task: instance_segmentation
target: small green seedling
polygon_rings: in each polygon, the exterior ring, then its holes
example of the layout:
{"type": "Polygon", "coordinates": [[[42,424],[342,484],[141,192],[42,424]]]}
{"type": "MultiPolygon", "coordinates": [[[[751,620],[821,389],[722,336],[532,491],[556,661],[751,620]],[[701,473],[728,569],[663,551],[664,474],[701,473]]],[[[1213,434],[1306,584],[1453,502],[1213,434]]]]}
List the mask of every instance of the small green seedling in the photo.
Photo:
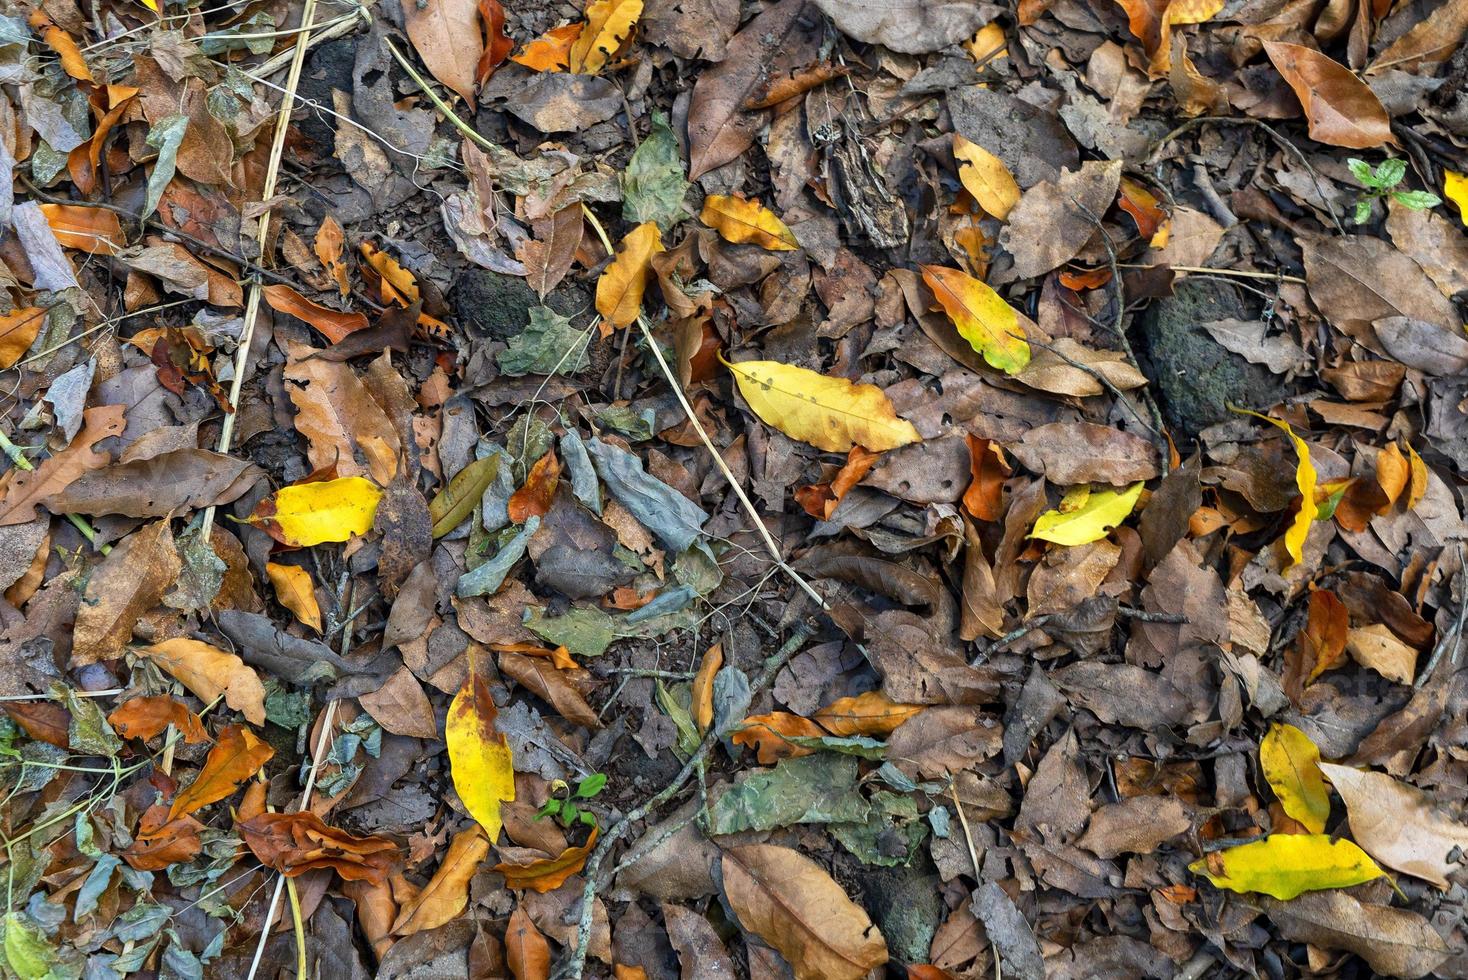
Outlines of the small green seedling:
{"type": "Polygon", "coordinates": [[[575,805],[575,800],[589,800],[598,795],[606,786],[608,778],[605,774],[596,773],[578,782],[574,790],[563,780],[554,780],[551,785],[551,796],[537,814],[537,819],[549,816],[554,817],[567,829],[578,822],[594,829],[597,825],[597,820],[594,814],[575,805]]]}
{"type": "Polygon", "coordinates": [[[1374,169],[1363,160],[1352,158],[1347,160],[1348,167],[1364,189],[1355,206],[1354,219],[1356,224],[1363,224],[1370,219],[1374,202],[1378,199],[1389,197],[1411,210],[1426,210],[1442,203],[1439,197],[1429,191],[1395,190],[1405,177],[1407,163],[1401,158],[1387,159],[1374,169]]]}

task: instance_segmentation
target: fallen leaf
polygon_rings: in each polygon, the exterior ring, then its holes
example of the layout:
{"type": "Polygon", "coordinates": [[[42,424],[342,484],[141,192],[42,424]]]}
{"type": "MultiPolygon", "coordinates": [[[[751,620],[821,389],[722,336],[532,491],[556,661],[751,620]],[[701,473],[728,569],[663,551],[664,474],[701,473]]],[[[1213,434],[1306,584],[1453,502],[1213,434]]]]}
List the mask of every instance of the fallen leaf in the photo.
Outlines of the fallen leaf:
{"type": "Polygon", "coordinates": [[[594,826],[585,845],[568,847],[554,858],[539,860],[523,865],[504,863],[497,864],[493,869],[504,875],[506,887],[517,889],[529,889],[539,893],[549,892],[562,886],[569,877],[581,871],[597,840],[597,830],[594,826]]]}
{"type": "Polygon", "coordinates": [[[432,535],[435,539],[449,533],[463,523],[481,500],[485,491],[498,475],[499,455],[493,454],[473,461],[459,471],[429,504],[429,512],[432,522],[432,535]]]}
{"type": "MultiPolygon", "coordinates": [[[[0,707],[30,738],[45,742],[65,750],[71,749],[69,734],[72,714],[60,704],[50,701],[22,702],[0,703],[0,707]]],[[[123,737],[130,737],[123,732],[123,737]]]]}
{"type": "Polygon", "coordinates": [[[1362,848],[1378,861],[1395,870],[1427,880],[1441,889],[1449,888],[1447,876],[1462,866],[1453,859],[1468,848],[1468,826],[1451,819],[1437,807],[1431,797],[1421,789],[1382,773],[1361,770],[1322,762],[1319,768],[1344,800],[1351,832],[1362,848]]]}
{"type": "Polygon", "coordinates": [[[1285,535],[1285,547],[1291,559],[1291,567],[1302,563],[1304,542],[1309,533],[1311,524],[1316,517],[1314,504],[1317,478],[1317,474],[1311,458],[1308,445],[1298,436],[1287,422],[1244,409],[1234,409],[1262,420],[1284,431],[1294,449],[1297,461],[1295,477],[1296,486],[1301,496],[1300,507],[1285,535]]]}
{"type": "Polygon", "coordinates": [[[340,224],[334,216],[327,214],[323,219],[314,239],[313,248],[315,254],[324,267],[337,283],[340,295],[344,297],[350,294],[350,286],[348,270],[343,257],[345,242],[344,232],[340,224]]]}
{"type": "Polygon", "coordinates": [[[1003,483],[1012,472],[999,446],[990,440],[966,434],[970,452],[971,483],[963,495],[964,510],[980,521],[997,522],[1003,516],[1003,483]]]}
{"type": "Polygon", "coordinates": [[[1149,59],[1149,69],[1154,78],[1166,74],[1171,46],[1171,28],[1176,25],[1202,23],[1210,19],[1224,7],[1223,0],[1116,0],[1127,14],[1129,29],[1141,43],[1149,59]]]}
{"type": "Polygon", "coordinates": [[[167,814],[168,808],[160,804],[147,809],[140,820],[133,842],[121,855],[128,865],[138,871],[155,871],[193,860],[204,849],[200,833],[207,828],[191,815],[168,821],[167,814]]]}
{"type": "Polygon", "coordinates": [[[1067,546],[1077,546],[1099,540],[1128,517],[1135,507],[1144,485],[1140,481],[1123,491],[1109,490],[1089,493],[1086,504],[1072,511],[1051,510],[1041,514],[1035,523],[1029,537],[1067,546]]]}
{"type": "Polygon", "coordinates": [[[799,248],[799,244],[790,230],[780,218],[757,201],[726,195],[708,195],[699,219],[705,224],[716,230],[724,240],[737,244],[750,243],[771,251],[791,251],[799,248]]]}
{"type": "Polygon", "coordinates": [[[476,0],[425,0],[408,4],[403,11],[404,28],[415,49],[434,78],[458,94],[470,107],[475,104],[476,74],[484,48],[476,0]]]}
{"type": "Polygon", "coordinates": [[[510,916],[506,932],[505,944],[507,961],[515,980],[547,980],[550,976],[550,950],[548,942],[532,921],[522,906],[517,906],[510,916]]]}
{"type": "Polygon", "coordinates": [[[241,783],[253,776],[274,756],[274,749],[243,726],[231,725],[220,731],[216,743],[209,752],[203,767],[192,783],[175,797],[168,813],[169,821],[192,813],[211,803],[221,800],[234,793],[241,783]]]}
{"type": "Polygon", "coordinates": [[[284,487],[262,500],[246,523],[256,526],[283,544],[295,547],[310,547],[321,543],[347,541],[354,535],[364,535],[371,529],[382,491],[370,481],[361,477],[345,477],[332,480],[305,483],[284,487]]]}
{"type": "Polygon", "coordinates": [[[266,567],[267,575],[275,589],[278,601],[295,615],[298,621],[319,633],[322,631],[321,613],[314,592],[314,584],[308,571],[300,566],[267,562],[266,567]]]}
{"type": "Polygon", "coordinates": [[[619,329],[626,327],[638,318],[650,269],[650,260],[654,254],[664,251],[658,226],[655,222],[643,222],[626,235],[614,260],[603,272],[597,282],[595,307],[611,327],[619,329]]]}
{"type": "Polygon", "coordinates": [[[1390,119],[1377,97],[1368,86],[1347,69],[1315,49],[1296,44],[1265,39],[1263,43],[1266,54],[1296,95],[1304,109],[1311,138],[1331,145],[1359,149],[1373,148],[1383,144],[1398,145],[1390,127],[1390,119]]]}
{"type": "Polygon", "coordinates": [[[706,732],[712,723],[714,715],[714,700],[713,683],[716,676],[723,665],[724,657],[721,643],[715,643],[705,652],[691,686],[691,702],[690,711],[701,735],[706,732]]]}
{"type": "Polygon", "coordinates": [[[1301,824],[1312,834],[1323,833],[1330,811],[1330,799],[1319,767],[1320,757],[1318,748],[1303,731],[1291,725],[1275,722],[1261,740],[1259,752],[1260,765],[1266,778],[1287,815],[1301,824]]]}
{"type": "Polygon", "coordinates": [[[1387,679],[1409,686],[1414,680],[1419,653],[1416,649],[1401,641],[1386,625],[1373,624],[1349,630],[1346,637],[1346,648],[1357,662],[1375,671],[1387,679]]]}
{"type": "Polygon", "coordinates": [[[749,716],[739,723],[740,727],[730,735],[730,740],[735,744],[757,749],[757,761],[763,765],[770,765],[781,759],[796,758],[811,754],[815,750],[797,745],[789,740],[789,736],[818,738],[826,733],[821,726],[812,720],[787,712],[777,711],[765,714],[749,716]]]}
{"type": "Polygon", "coordinates": [[[490,845],[480,827],[475,825],[455,835],[432,877],[410,902],[403,905],[390,929],[392,935],[406,936],[440,927],[459,917],[467,907],[470,882],[489,853],[490,845]]]}
{"type": "Polygon", "coordinates": [[[1310,593],[1307,622],[1286,658],[1286,667],[1282,680],[1285,691],[1297,704],[1305,688],[1325,671],[1339,665],[1345,653],[1348,625],[1348,610],[1335,594],[1327,590],[1316,590],[1310,593]]]}
{"type": "Polygon", "coordinates": [[[506,737],[495,729],[495,721],[498,713],[484,680],[471,669],[450,705],[445,726],[445,736],[454,786],[466,809],[485,831],[491,844],[497,840],[501,826],[500,803],[515,799],[514,774],[510,749],[506,737]]]}
{"type": "Polygon", "coordinates": [[[1099,221],[1116,197],[1121,175],[1121,160],[1107,162],[1088,161],[1075,170],[1066,170],[1054,181],[1043,181],[1028,189],[1008,216],[1008,222],[1000,236],[1000,242],[1014,258],[1013,276],[1020,278],[1030,278],[1042,275],[1075,258],[1099,227],[1099,221]]]}
{"type": "Polygon", "coordinates": [[[1453,952],[1427,920],[1412,911],[1364,903],[1346,891],[1325,891],[1303,895],[1285,903],[1261,896],[1256,900],[1285,938],[1324,949],[1345,950],[1359,956],[1379,975],[1417,979],[1430,974],[1453,952]]]}
{"type": "Polygon", "coordinates": [[[505,34],[505,12],[499,0],[476,0],[484,32],[484,49],[475,69],[475,82],[481,85],[490,78],[497,67],[504,62],[514,47],[514,41],[505,34]]]}
{"type": "Polygon", "coordinates": [[[272,284],[263,287],[262,293],[268,305],[274,310],[291,315],[309,324],[333,343],[339,343],[350,334],[368,327],[369,321],[365,314],[358,312],[345,312],[332,309],[311,301],[289,286],[282,284],[272,284]]]}
{"type": "Polygon", "coordinates": [[[846,461],[830,482],[794,488],[793,495],[807,513],[819,520],[827,520],[848,492],[864,478],[881,455],[855,445],[848,453],[846,461]]]}
{"type": "Polygon", "coordinates": [[[1030,349],[1017,312],[986,284],[958,270],[929,265],[920,266],[923,280],[963,338],[992,366],[1009,374],[1016,374],[1030,362],[1030,349]]]}
{"type": "Polygon", "coordinates": [[[47,309],[39,307],[20,307],[9,313],[0,315],[0,369],[10,368],[28,351],[46,320],[47,309]]]}
{"type": "Polygon", "coordinates": [[[595,730],[601,727],[600,719],[570,679],[571,672],[561,670],[544,658],[529,657],[516,653],[502,653],[499,657],[499,666],[502,673],[518,682],[552,705],[561,716],[572,722],[595,730]]]}
{"type": "Polygon", "coordinates": [[[308,440],[307,453],[314,470],[335,466],[335,474],[343,477],[368,476],[381,487],[390,484],[397,472],[398,460],[403,448],[397,430],[367,386],[348,364],[311,355],[317,352],[301,345],[287,344],[289,358],[283,372],[289,397],[296,410],[293,425],[308,440]]]}
{"type": "Polygon", "coordinates": [[[886,395],[873,385],[855,384],[843,378],[827,376],[802,368],[773,361],[748,361],[732,363],[719,358],[734,376],[741,394],[757,416],[786,435],[829,452],[847,452],[858,445],[872,451],[884,451],[922,440],[912,424],[898,417],[886,395]]]}
{"type": "Polygon", "coordinates": [[[394,734],[415,738],[434,739],[438,737],[439,729],[433,707],[413,672],[405,665],[392,674],[376,691],[360,695],[358,699],[361,705],[383,729],[394,734]]]}
{"type": "Polygon", "coordinates": [[[998,157],[956,132],[952,139],[953,154],[958,163],[958,175],[964,187],[985,212],[1001,220],[1006,219],[1012,209],[1019,201],[1022,193],[1012,174],[998,157]]]}
{"type": "Polygon", "coordinates": [[[203,702],[210,703],[222,694],[228,706],[241,712],[252,724],[263,725],[265,721],[265,690],[257,674],[239,657],[197,640],[179,637],[137,649],[138,655],[153,661],[203,702]]]}
{"type": "Polygon", "coordinates": [[[553,72],[566,71],[569,65],[571,48],[586,26],[582,23],[573,23],[556,27],[540,37],[527,43],[520,54],[512,56],[510,60],[538,72],[553,72]]]}
{"type": "Polygon", "coordinates": [[[732,847],[723,852],[722,861],[724,893],[741,926],[775,948],[789,962],[798,980],[859,980],[889,960],[885,939],[861,907],[852,902],[839,885],[813,861],[788,848],[761,844],[732,847]]]}
{"type": "Polygon", "coordinates": [[[577,74],[598,74],[628,39],[643,10],[643,0],[592,0],[585,7],[586,24],[570,47],[568,58],[568,71],[577,74]]]}
{"type": "Polygon", "coordinates": [[[516,524],[523,524],[531,517],[544,517],[549,511],[559,480],[561,469],[556,453],[552,450],[545,453],[531,468],[524,484],[508,499],[507,510],[510,521],[516,524]]]}
{"type": "Polygon", "coordinates": [[[263,864],[291,878],[317,869],[332,868],[346,881],[383,882],[396,859],[398,845],[380,836],[357,837],[325,824],[316,813],[309,811],[288,813],[263,813],[236,824],[235,828],[250,850],[263,864]]]}
{"type": "Polygon", "coordinates": [[[936,51],[972,37],[988,16],[981,8],[960,0],[892,0],[876,5],[856,0],[815,0],[815,4],[827,15],[841,32],[860,41],[882,45],[908,55],[936,51]]]}
{"type": "Polygon", "coordinates": [[[29,12],[28,24],[39,33],[45,42],[59,57],[61,67],[71,78],[95,85],[95,81],[83,55],[76,42],[66,31],[56,25],[50,17],[40,8],[29,12]]]}
{"type": "Polygon", "coordinates": [[[1045,476],[1049,482],[1063,486],[1072,486],[1089,483],[1102,483],[1119,486],[1155,478],[1159,473],[1156,448],[1148,440],[1129,432],[1088,422],[1057,422],[1032,428],[1017,442],[1009,445],[1009,450],[1027,469],[1045,476]]]}
{"type": "Polygon", "coordinates": [[[880,691],[870,691],[859,695],[841,698],[818,710],[813,717],[825,730],[836,736],[859,735],[884,736],[890,734],[906,721],[925,709],[924,705],[902,704],[895,703],[880,691]]]}
{"type": "Polygon", "coordinates": [[[128,458],[141,444],[134,444],[120,462],[85,472],[64,488],[44,498],[46,508],[56,514],[79,513],[94,515],[116,514],[139,518],[157,518],[210,506],[228,504],[244,495],[265,473],[245,459],[187,446],[139,458],[128,458]]]}
{"type": "Polygon", "coordinates": [[[150,739],[166,730],[170,725],[175,726],[188,744],[208,742],[208,736],[198,716],[179,701],[169,696],[133,697],[120,705],[108,715],[107,720],[122,738],[150,739]]]}
{"type": "Polygon", "coordinates": [[[1288,900],[1308,891],[1348,887],[1383,876],[1383,872],[1362,849],[1350,841],[1321,834],[1273,834],[1263,839],[1213,852],[1189,865],[1189,870],[1207,877],[1215,886],[1239,893],[1260,892],[1282,900],[1288,900]]]}
{"type": "Polygon", "coordinates": [[[90,575],[76,618],[73,636],[72,666],[79,667],[120,656],[139,619],[159,602],[165,593],[177,580],[182,567],[170,528],[170,521],[166,518],[147,525],[124,539],[90,575]]]}
{"type": "Polygon", "coordinates": [[[87,471],[106,466],[111,458],[105,453],[94,451],[92,447],[103,439],[121,434],[125,430],[124,405],[109,405],[84,409],[82,429],[67,447],[51,456],[30,472],[17,472],[10,481],[0,501],[0,526],[29,523],[35,519],[34,507],[63,490],[87,471]]]}
{"type": "Polygon", "coordinates": [[[110,209],[77,205],[41,204],[40,208],[61,246],[82,250],[90,254],[115,255],[123,248],[126,241],[118,214],[110,209]]]}

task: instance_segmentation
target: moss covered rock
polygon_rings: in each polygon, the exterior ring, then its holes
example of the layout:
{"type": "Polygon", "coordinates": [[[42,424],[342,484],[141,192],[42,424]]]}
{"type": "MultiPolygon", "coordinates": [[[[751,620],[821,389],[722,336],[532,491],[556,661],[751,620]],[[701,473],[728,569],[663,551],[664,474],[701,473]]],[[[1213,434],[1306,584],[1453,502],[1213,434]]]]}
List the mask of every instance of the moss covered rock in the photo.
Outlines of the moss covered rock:
{"type": "Polygon", "coordinates": [[[476,334],[503,341],[518,334],[528,325],[530,308],[545,305],[564,316],[572,316],[589,308],[590,297],[576,285],[564,283],[549,294],[543,304],[524,279],[473,266],[464,271],[456,281],[450,295],[450,302],[460,321],[476,334]]]}

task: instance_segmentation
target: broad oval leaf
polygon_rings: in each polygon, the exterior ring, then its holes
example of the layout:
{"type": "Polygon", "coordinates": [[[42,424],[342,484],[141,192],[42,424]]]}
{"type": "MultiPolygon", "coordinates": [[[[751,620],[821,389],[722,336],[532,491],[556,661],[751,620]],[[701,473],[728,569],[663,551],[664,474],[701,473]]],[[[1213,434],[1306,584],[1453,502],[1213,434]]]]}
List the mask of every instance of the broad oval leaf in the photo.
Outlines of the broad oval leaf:
{"type": "Polygon", "coordinates": [[[485,831],[491,844],[497,839],[502,825],[500,803],[515,799],[513,761],[506,737],[495,729],[497,710],[484,681],[472,669],[450,705],[445,726],[445,739],[450,760],[453,783],[466,809],[485,831]]]}
{"type": "Polygon", "coordinates": [[[799,245],[794,235],[779,217],[758,202],[731,195],[708,195],[699,218],[703,223],[714,229],[727,241],[738,244],[750,243],[771,251],[787,251],[799,249],[799,245]]]}
{"type": "Polygon", "coordinates": [[[1370,88],[1350,71],[1317,50],[1300,45],[1276,41],[1264,41],[1264,48],[1271,61],[1295,93],[1304,108],[1310,137],[1320,142],[1342,147],[1364,149],[1397,142],[1391,131],[1388,114],[1370,88]]]}
{"type": "Polygon", "coordinates": [[[1080,545],[1099,540],[1128,517],[1134,509],[1144,484],[1139,481],[1123,491],[1109,490],[1090,493],[1084,505],[1068,512],[1053,510],[1043,513],[1036,521],[1030,537],[1068,546],[1080,545]]]}
{"type": "Polygon", "coordinates": [[[1004,163],[997,156],[958,133],[954,133],[952,149],[958,165],[958,175],[964,187],[987,213],[1001,220],[1005,219],[1021,197],[1021,189],[1004,163]]]}
{"type": "Polygon", "coordinates": [[[1212,853],[1189,865],[1189,870],[1207,877],[1215,886],[1239,893],[1260,892],[1281,900],[1288,900],[1308,891],[1349,887],[1385,875],[1375,862],[1353,842],[1320,834],[1274,834],[1263,839],[1212,853]]]}
{"type": "Polygon", "coordinates": [[[664,251],[657,223],[649,221],[639,225],[626,235],[614,260],[603,272],[597,282],[595,304],[597,310],[611,327],[624,328],[636,320],[640,312],[652,255],[664,251]]]}
{"type": "Polygon", "coordinates": [[[879,452],[922,440],[912,423],[897,417],[892,404],[881,390],[870,384],[855,384],[843,378],[829,377],[810,370],[773,361],[728,362],[719,357],[735,377],[739,390],[756,415],[788,436],[830,452],[848,452],[856,445],[879,452]]]}
{"type": "Polygon", "coordinates": [[[275,589],[277,598],[281,605],[293,613],[298,621],[319,633],[323,630],[320,609],[314,593],[314,586],[309,571],[299,566],[268,562],[266,566],[267,575],[275,589]]]}
{"type": "Polygon", "coordinates": [[[1012,375],[1023,370],[1030,360],[1030,348],[1016,311],[986,284],[958,270],[929,265],[920,266],[923,279],[962,337],[992,366],[1012,375]]]}
{"type": "Polygon", "coordinates": [[[362,535],[371,529],[382,491],[370,481],[361,477],[346,477],[340,479],[287,486],[261,501],[247,522],[258,527],[281,543],[296,547],[309,547],[320,543],[348,541],[353,535],[362,535]]]}
{"type": "Polygon", "coordinates": [[[1323,832],[1330,810],[1330,800],[1319,765],[1320,757],[1318,748],[1304,732],[1291,725],[1278,723],[1272,725],[1261,741],[1259,755],[1262,771],[1287,815],[1301,824],[1313,835],[1323,832]]]}
{"type": "Polygon", "coordinates": [[[265,721],[265,691],[257,673],[238,656],[202,642],[184,637],[178,637],[136,650],[139,655],[152,661],[180,682],[201,701],[208,703],[223,694],[227,706],[241,712],[252,724],[263,725],[265,721]]]}
{"type": "Polygon", "coordinates": [[[843,697],[818,710],[812,718],[833,735],[888,735],[912,716],[924,710],[925,705],[903,704],[894,702],[881,691],[871,691],[852,697],[843,697]]]}
{"type": "Polygon", "coordinates": [[[1398,871],[1424,879],[1443,889],[1448,887],[1448,876],[1461,866],[1453,859],[1456,854],[1468,849],[1468,826],[1452,819],[1438,808],[1430,796],[1419,788],[1383,773],[1359,770],[1346,766],[1321,763],[1319,768],[1344,800],[1352,834],[1364,849],[1383,864],[1398,871]]]}

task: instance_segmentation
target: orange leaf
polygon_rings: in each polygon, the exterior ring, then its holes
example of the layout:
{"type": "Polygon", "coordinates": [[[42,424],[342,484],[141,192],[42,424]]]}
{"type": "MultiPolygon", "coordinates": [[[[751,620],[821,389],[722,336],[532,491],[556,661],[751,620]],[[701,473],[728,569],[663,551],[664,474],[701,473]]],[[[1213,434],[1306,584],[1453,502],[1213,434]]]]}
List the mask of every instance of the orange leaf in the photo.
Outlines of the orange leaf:
{"type": "Polygon", "coordinates": [[[108,715],[108,721],[122,737],[147,740],[161,733],[170,725],[174,725],[189,744],[208,742],[208,737],[198,716],[179,701],[169,696],[135,697],[125,702],[108,715]]]}
{"type": "Polygon", "coordinates": [[[1061,284],[1068,289],[1076,290],[1100,288],[1112,279],[1110,269],[1106,267],[1099,267],[1091,270],[1064,270],[1059,273],[1058,278],[1061,284]]]}
{"type": "Polygon", "coordinates": [[[842,498],[868,473],[882,453],[872,452],[860,446],[854,446],[849,450],[846,462],[830,482],[796,488],[794,496],[806,512],[819,520],[829,519],[842,498]]]}
{"type": "Polygon", "coordinates": [[[507,504],[509,519],[516,524],[522,524],[532,516],[542,517],[549,511],[560,475],[560,466],[554,450],[545,453],[531,468],[524,485],[514,492],[507,504]]]}
{"type": "Polygon", "coordinates": [[[794,758],[811,754],[815,751],[787,741],[786,736],[807,737],[821,737],[828,733],[819,725],[809,719],[787,712],[776,711],[766,714],[747,717],[742,723],[742,728],[731,735],[731,741],[735,744],[757,748],[757,759],[762,764],[770,764],[782,758],[794,758]]]}
{"type": "Polygon", "coordinates": [[[292,612],[298,621],[319,633],[323,631],[321,613],[314,591],[314,586],[309,571],[299,566],[267,562],[266,570],[281,605],[292,612]]]}
{"type": "Polygon", "coordinates": [[[490,845],[481,828],[475,824],[455,835],[431,880],[412,900],[404,904],[390,930],[393,934],[406,936],[441,926],[458,917],[467,906],[469,884],[489,851],[490,845]]]}
{"type": "Polygon", "coordinates": [[[1414,509],[1425,496],[1428,486],[1428,472],[1424,462],[1412,446],[1408,445],[1408,454],[1410,478],[1408,486],[1407,509],[1414,509]]]}
{"type": "Polygon", "coordinates": [[[856,735],[886,736],[910,718],[924,710],[922,705],[895,703],[881,691],[869,691],[857,696],[841,698],[816,712],[813,718],[831,734],[839,736],[856,735]]]}
{"type": "Polygon", "coordinates": [[[550,950],[548,942],[536,927],[523,907],[517,907],[510,917],[505,940],[506,954],[509,967],[516,980],[547,980],[550,973],[550,950]]]}
{"type": "Polygon", "coordinates": [[[167,807],[160,804],[148,808],[142,816],[133,844],[120,854],[134,870],[145,871],[161,870],[173,864],[189,862],[202,851],[203,843],[198,834],[206,827],[191,815],[172,820],[167,820],[167,807]]]}
{"type": "Polygon", "coordinates": [[[1344,658],[1348,636],[1349,620],[1348,612],[1341,600],[1328,590],[1318,589],[1310,593],[1306,627],[1300,633],[1296,642],[1287,654],[1283,682],[1284,691],[1297,702],[1306,686],[1326,670],[1335,666],[1344,658]]]}
{"type": "Polygon", "coordinates": [[[7,314],[0,314],[0,369],[10,368],[28,351],[46,320],[47,309],[39,307],[24,307],[7,314]]]}
{"type": "Polygon", "coordinates": [[[65,31],[59,27],[41,10],[37,9],[29,15],[29,25],[40,33],[46,44],[54,50],[59,57],[62,69],[71,77],[79,81],[96,84],[85,60],[74,39],[65,31]]]}
{"type": "Polygon", "coordinates": [[[713,682],[724,661],[722,643],[714,643],[705,653],[691,687],[691,712],[701,734],[706,732],[713,721],[713,682]]]}
{"type": "Polygon", "coordinates": [[[124,237],[117,213],[104,208],[56,204],[41,204],[40,207],[59,243],[63,246],[82,250],[92,254],[112,255],[122,248],[124,237]]]}
{"type": "Polygon", "coordinates": [[[967,438],[971,456],[971,484],[964,493],[963,500],[964,510],[977,519],[990,522],[998,521],[1003,516],[1003,483],[1011,472],[999,446],[991,441],[968,434],[967,438]]]}
{"type": "Polygon", "coordinates": [[[570,877],[582,869],[597,839],[597,829],[593,827],[588,841],[583,846],[566,848],[559,856],[549,859],[538,860],[526,865],[517,865],[505,863],[497,864],[493,869],[505,875],[505,885],[510,888],[527,888],[538,893],[544,893],[558,888],[570,877]]]}
{"type": "Polygon", "coordinates": [[[1301,45],[1275,41],[1264,41],[1264,48],[1272,63],[1295,93],[1304,109],[1310,137],[1325,144],[1356,149],[1372,148],[1385,144],[1398,145],[1390,127],[1390,119],[1377,97],[1368,86],[1349,70],[1318,51],[1301,45]]]}
{"type": "Polygon", "coordinates": [[[484,50],[476,68],[476,84],[481,85],[491,77],[494,71],[508,56],[515,43],[504,33],[505,17],[504,10],[499,0],[478,0],[478,9],[483,25],[485,41],[484,50]]]}
{"type": "Polygon", "coordinates": [[[382,882],[397,859],[398,846],[390,840],[375,836],[359,838],[326,824],[312,811],[288,813],[263,813],[236,824],[236,829],[251,851],[263,864],[291,878],[319,868],[332,868],[346,881],[382,882]]]}
{"type": "Polygon", "coordinates": [[[731,195],[708,195],[699,218],[702,222],[717,231],[727,241],[738,244],[754,244],[769,251],[790,251],[799,249],[799,245],[793,234],[780,218],[758,202],[731,195]]]}
{"type": "Polygon", "coordinates": [[[1378,450],[1376,458],[1376,480],[1387,499],[1387,507],[1395,503],[1411,480],[1411,467],[1394,441],[1385,448],[1378,450]]]}
{"type": "Polygon", "coordinates": [[[571,670],[578,669],[579,665],[572,657],[564,646],[559,646],[553,650],[530,643],[518,643],[494,643],[489,646],[493,651],[514,653],[551,659],[556,668],[564,670],[571,670]]]}
{"type": "Polygon", "coordinates": [[[1201,23],[1209,19],[1225,6],[1223,0],[1116,0],[1128,15],[1129,28],[1142,44],[1150,60],[1149,71],[1154,78],[1167,73],[1172,29],[1175,25],[1201,23]]]}
{"type": "Polygon", "coordinates": [[[1124,176],[1120,183],[1118,206],[1134,219],[1141,239],[1150,242],[1167,218],[1167,213],[1160,208],[1157,197],[1142,185],[1124,176]]]}
{"type": "Polygon", "coordinates": [[[333,343],[338,343],[351,333],[366,328],[369,324],[368,318],[360,312],[344,312],[328,308],[308,299],[287,284],[273,284],[263,287],[262,292],[268,305],[276,311],[288,314],[304,321],[324,335],[333,343]]]}
{"type": "Polygon", "coordinates": [[[419,299],[420,293],[415,276],[386,253],[378,249],[369,242],[362,242],[359,247],[360,254],[380,278],[380,296],[382,302],[393,302],[401,306],[408,306],[419,299]]]}
{"type": "Polygon", "coordinates": [[[643,222],[626,235],[614,260],[603,272],[597,282],[595,306],[611,328],[621,329],[631,324],[639,315],[649,273],[651,257],[664,250],[656,222],[643,222]]]}
{"type": "Polygon", "coordinates": [[[275,754],[273,749],[241,725],[230,725],[219,733],[218,741],[208,754],[204,766],[192,784],[178,794],[169,811],[169,820],[192,813],[209,804],[231,795],[241,783],[255,774],[275,754]]]}
{"type": "Polygon", "coordinates": [[[528,43],[520,54],[513,56],[511,60],[539,72],[564,72],[568,69],[571,48],[580,35],[584,26],[581,22],[559,26],[549,31],[541,37],[528,43]]]}

